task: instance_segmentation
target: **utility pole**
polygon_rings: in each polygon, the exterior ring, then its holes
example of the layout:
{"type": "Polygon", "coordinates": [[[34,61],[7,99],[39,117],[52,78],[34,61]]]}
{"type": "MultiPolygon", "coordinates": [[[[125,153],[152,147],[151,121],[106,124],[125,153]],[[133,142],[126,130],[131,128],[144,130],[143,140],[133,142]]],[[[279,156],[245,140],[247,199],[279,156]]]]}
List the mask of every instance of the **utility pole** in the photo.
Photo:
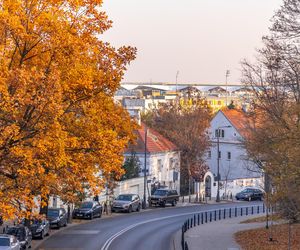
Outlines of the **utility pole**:
{"type": "Polygon", "coordinates": [[[220,130],[222,128],[229,128],[232,126],[228,125],[230,126],[222,126],[217,128],[217,179],[218,177],[217,182],[217,193],[216,202],[220,202],[220,169],[219,169],[220,156],[219,146],[220,130]]]}
{"type": "Polygon", "coordinates": [[[176,96],[178,92],[178,80],[179,72],[177,69],[176,78],[176,96]]]}
{"type": "Polygon", "coordinates": [[[143,203],[142,205],[143,209],[146,209],[146,193],[147,177],[146,173],[147,167],[147,137],[148,132],[146,124],[144,126],[144,135],[145,133],[144,142],[144,188],[143,203]]]}

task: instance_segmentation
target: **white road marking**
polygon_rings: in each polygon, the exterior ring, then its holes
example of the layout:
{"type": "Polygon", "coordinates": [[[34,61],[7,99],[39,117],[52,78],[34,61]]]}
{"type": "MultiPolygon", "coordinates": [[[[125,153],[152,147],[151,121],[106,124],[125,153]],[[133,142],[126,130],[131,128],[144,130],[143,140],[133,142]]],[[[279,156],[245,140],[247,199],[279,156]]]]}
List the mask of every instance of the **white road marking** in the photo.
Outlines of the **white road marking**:
{"type": "MultiPolygon", "coordinates": [[[[148,223],[157,221],[162,220],[188,215],[192,215],[197,214],[197,212],[193,211],[195,212],[191,212],[174,215],[157,218],[148,220],[131,225],[123,229],[117,233],[116,233],[109,238],[108,239],[104,244],[101,249],[102,250],[108,250],[113,241],[120,236],[130,230],[138,226],[148,223]]],[[[198,213],[205,212],[212,212],[219,209],[213,209],[211,210],[207,210],[199,211],[198,213]]],[[[249,207],[251,206],[240,206],[237,208],[244,208],[249,207]]],[[[228,207],[227,209],[229,209],[228,207]]],[[[225,208],[226,210],[226,207],[225,208]]]]}

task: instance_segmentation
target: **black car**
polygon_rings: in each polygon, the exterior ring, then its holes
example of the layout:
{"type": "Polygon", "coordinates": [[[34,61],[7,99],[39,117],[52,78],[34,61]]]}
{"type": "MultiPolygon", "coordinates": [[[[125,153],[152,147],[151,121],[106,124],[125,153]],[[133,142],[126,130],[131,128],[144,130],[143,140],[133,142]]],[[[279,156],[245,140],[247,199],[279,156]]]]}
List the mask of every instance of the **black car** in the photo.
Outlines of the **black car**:
{"type": "Polygon", "coordinates": [[[16,226],[8,227],[5,233],[8,235],[12,235],[16,237],[19,242],[22,249],[24,249],[31,248],[32,236],[31,232],[28,227],[27,227],[23,225],[18,225],[16,226]]]}
{"type": "Polygon", "coordinates": [[[245,200],[249,201],[254,200],[262,200],[263,198],[263,193],[260,189],[252,188],[247,188],[242,191],[236,194],[236,199],[239,200],[245,200]]]}
{"type": "Polygon", "coordinates": [[[49,220],[50,226],[51,227],[57,227],[58,229],[63,226],[67,226],[68,215],[67,214],[65,209],[63,208],[48,208],[47,217],[48,222],[49,220]]]}
{"type": "Polygon", "coordinates": [[[149,204],[150,206],[154,205],[158,205],[164,207],[169,203],[170,204],[173,206],[176,206],[178,199],[179,201],[179,196],[176,190],[166,189],[157,189],[154,193],[150,198],[149,200],[149,204]]]}
{"type": "Polygon", "coordinates": [[[31,222],[30,228],[33,238],[39,238],[43,239],[44,237],[49,235],[50,228],[50,224],[48,220],[42,219],[44,220],[40,220],[36,219],[31,222]]]}
{"type": "Polygon", "coordinates": [[[88,202],[84,202],[78,207],[80,208],[75,209],[73,213],[73,218],[88,219],[93,219],[94,217],[98,217],[100,218],[102,214],[102,207],[98,201],[86,201],[88,202]]]}

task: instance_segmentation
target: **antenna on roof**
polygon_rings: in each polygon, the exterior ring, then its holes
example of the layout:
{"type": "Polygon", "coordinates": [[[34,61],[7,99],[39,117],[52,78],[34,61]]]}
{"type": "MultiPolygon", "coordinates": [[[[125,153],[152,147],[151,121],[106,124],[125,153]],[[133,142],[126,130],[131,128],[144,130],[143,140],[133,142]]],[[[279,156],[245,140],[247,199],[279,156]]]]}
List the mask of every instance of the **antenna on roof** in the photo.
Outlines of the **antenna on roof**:
{"type": "Polygon", "coordinates": [[[226,108],[228,105],[228,99],[227,101],[228,97],[228,90],[227,86],[228,82],[228,78],[230,75],[230,70],[226,70],[226,76],[225,74],[226,80],[226,108]]]}

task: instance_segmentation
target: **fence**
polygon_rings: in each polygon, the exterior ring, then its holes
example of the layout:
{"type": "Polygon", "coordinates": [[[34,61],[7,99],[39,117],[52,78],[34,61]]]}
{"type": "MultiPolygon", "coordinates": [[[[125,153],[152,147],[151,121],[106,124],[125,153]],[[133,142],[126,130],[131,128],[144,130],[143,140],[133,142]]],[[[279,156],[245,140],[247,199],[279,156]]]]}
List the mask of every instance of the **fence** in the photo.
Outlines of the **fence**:
{"type": "MultiPolygon", "coordinates": [[[[262,213],[264,214],[267,210],[264,204],[263,205],[251,206],[247,206],[231,208],[228,208],[212,210],[196,213],[186,220],[182,226],[181,241],[182,250],[188,250],[188,245],[186,241],[185,240],[185,233],[191,228],[205,224],[214,221],[231,218],[240,216],[244,216],[258,214],[262,213]]],[[[267,212],[271,212],[271,207],[269,207],[267,212]]]]}

